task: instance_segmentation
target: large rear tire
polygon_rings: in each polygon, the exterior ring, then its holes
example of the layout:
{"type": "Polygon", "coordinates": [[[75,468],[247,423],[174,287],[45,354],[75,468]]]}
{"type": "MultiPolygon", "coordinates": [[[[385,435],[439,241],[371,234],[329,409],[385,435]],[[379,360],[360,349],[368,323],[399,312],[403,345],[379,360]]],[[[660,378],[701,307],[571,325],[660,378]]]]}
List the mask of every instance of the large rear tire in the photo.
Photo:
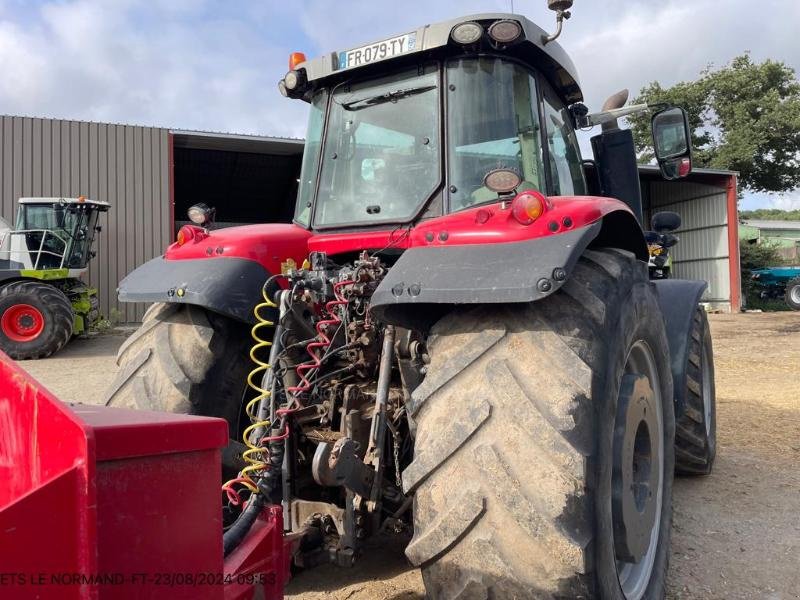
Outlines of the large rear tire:
{"type": "Polygon", "coordinates": [[[52,285],[36,281],[14,281],[0,288],[0,347],[13,359],[18,360],[43,358],[51,355],[65,346],[72,336],[74,315],[71,303],[64,293],[52,285]]]}
{"type": "Polygon", "coordinates": [[[785,297],[785,301],[788,306],[794,310],[800,310],[800,276],[789,281],[786,286],[785,297]]]}
{"type": "Polygon", "coordinates": [[[707,316],[703,308],[699,306],[694,314],[689,342],[690,348],[687,369],[686,394],[686,405],[683,413],[676,423],[676,473],[683,475],[705,475],[711,473],[716,453],[716,409],[713,352],[710,330],[707,316]]]}
{"type": "Polygon", "coordinates": [[[220,417],[228,420],[230,436],[238,438],[240,417],[246,386],[246,377],[251,366],[248,351],[251,341],[246,325],[192,305],[158,303],[152,306],[145,315],[141,326],[120,348],[117,356],[118,374],[106,393],[106,405],[121,407],[220,417]]]}
{"type": "Polygon", "coordinates": [[[547,299],[529,305],[485,306],[453,312],[434,326],[428,345],[431,361],[426,378],[413,395],[412,415],[417,425],[414,462],[403,472],[405,490],[414,492],[414,536],[405,553],[419,567],[431,598],[663,598],[670,537],[672,476],[674,468],[674,418],[670,360],[663,320],[646,266],[624,251],[587,251],[564,288],[547,299]]]}

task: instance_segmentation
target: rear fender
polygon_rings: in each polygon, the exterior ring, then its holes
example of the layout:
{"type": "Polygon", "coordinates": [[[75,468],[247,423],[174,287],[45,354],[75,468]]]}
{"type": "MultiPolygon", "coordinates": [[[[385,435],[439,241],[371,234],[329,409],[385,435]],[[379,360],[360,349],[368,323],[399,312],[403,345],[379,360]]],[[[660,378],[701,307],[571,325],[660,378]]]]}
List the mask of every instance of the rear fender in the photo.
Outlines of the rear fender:
{"type": "Polygon", "coordinates": [[[684,412],[686,401],[686,377],[688,364],[691,329],[694,315],[703,293],[707,287],[707,282],[701,281],[670,279],[654,281],[661,310],[664,317],[671,358],[671,368],[673,381],[676,419],[680,417],[684,412]]]}
{"type": "Polygon", "coordinates": [[[265,224],[226,228],[205,233],[197,227],[199,233],[183,245],[173,244],[168,247],[164,256],[153,259],[134,270],[121,281],[118,288],[119,300],[123,302],[165,302],[197,305],[246,323],[254,323],[253,308],[261,297],[261,289],[270,274],[280,273],[281,262],[291,257],[299,265],[308,254],[307,241],[311,233],[295,225],[277,224],[265,224]]]}
{"type": "Polygon", "coordinates": [[[376,317],[383,322],[414,329],[425,329],[454,305],[533,302],[557,292],[568,279],[577,261],[588,247],[616,247],[631,251],[641,260],[647,261],[647,249],[642,231],[634,216],[628,210],[611,212],[593,222],[561,233],[512,242],[475,244],[418,246],[409,248],[403,253],[377,288],[372,298],[371,308],[376,317]]]}
{"type": "Polygon", "coordinates": [[[120,282],[117,292],[120,302],[154,302],[179,303],[197,305],[246,323],[254,323],[253,308],[261,294],[261,289],[270,274],[263,266],[256,262],[240,258],[230,258],[167,260],[162,256],[149,261],[133,271],[120,282]]]}

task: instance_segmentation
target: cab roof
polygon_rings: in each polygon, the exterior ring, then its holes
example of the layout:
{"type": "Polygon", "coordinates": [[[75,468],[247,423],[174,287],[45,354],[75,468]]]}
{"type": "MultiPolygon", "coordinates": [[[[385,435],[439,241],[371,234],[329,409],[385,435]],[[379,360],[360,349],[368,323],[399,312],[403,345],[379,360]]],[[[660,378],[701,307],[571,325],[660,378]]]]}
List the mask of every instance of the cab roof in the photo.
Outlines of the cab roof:
{"type": "Polygon", "coordinates": [[[498,53],[516,57],[540,70],[568,103],[581,102],[583,98],[574,64],[562,47],[556,42],[543,43],[543,39],[548,33],[523,15],[502,13],[481,13],[422,26],[414,30],[408,30],[397,35],[415,34],[415,46],[413,50],[363,66],[353,67],[341,66],[340,55],[349,51],[385,41],[398,36],[387,36],[369,44],[365,43],[308,60],[296,66],[305,69],[307,81],[320,83],[327,78],[332,78],[347,72],[360,71],[379,63],[396,62],[403,59],[449,46],[461,49],[451,39],[450,34],[454,27],[465,22],[478,22],[486,28],[494,21],[503,20],[515,20],[522,26],[524,39],[513,43],[498,53]]]}
{"type": "Polygon", "coordinates": [[[104,201],[100,201],[82,197],[75,198],[53,197],[23,197],[18,199],[20,204],[53,204],[57,203],[68,204],[89,204],[94,206],[107,208],[110,207],[110,203],[104,201]]]}

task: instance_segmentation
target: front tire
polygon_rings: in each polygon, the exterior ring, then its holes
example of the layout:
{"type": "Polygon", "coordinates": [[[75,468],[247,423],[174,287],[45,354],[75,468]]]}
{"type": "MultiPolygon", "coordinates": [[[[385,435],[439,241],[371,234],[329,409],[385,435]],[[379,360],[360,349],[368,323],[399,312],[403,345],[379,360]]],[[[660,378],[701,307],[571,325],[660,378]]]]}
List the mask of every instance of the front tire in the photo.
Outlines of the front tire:
{"type": "Polygon", "coordinates": [[[246,376],[252,365],[247,353],[251,341],[245,325],[197,306],[172,303],[161,303],[152,305],[145,315],[141,326],[120,348],[117,356],[118,374],[106,393],[106,405],[129,408],[219,417],[228,420],[230,437],[238,438],[241,407],[246,389],[246,376]]]}
{"type": "Polygon", "coordinates": [[[51,355],[65,346],[72,336],[74,315],[70,301],[63,292],[51,285],[37,281],[16,281],[4,286],[0,290],[0,348],[13,359],[18,360],[43,358],[51,355]]]}
{"type": "Polygon", "coordinates": [[[431,598],[543,598],[590,597],[639,599],[664,597],[669,548],[674,432],[671,370],[663,320],[645,265],[626,252],[588,250],[563,288],[551,297],[529,305],[485,306],[452,312],[434,327],[428,343],[431,360],[426,378],[413,395],[412,415],[417,425],[414,462],[403,472],[405,490],[414,493],[415,534],[405,553],[419,567],[431,598]]]}

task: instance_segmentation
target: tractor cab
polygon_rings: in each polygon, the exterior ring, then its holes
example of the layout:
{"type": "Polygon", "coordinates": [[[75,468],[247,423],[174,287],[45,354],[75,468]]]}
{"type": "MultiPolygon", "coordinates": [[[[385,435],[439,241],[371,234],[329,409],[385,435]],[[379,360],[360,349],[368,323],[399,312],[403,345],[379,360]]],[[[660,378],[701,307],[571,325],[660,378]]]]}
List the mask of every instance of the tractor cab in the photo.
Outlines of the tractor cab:
{"type": "Polygon", "coordinates": [[[97,225],[99,213],[107,211],[110,206],[107,202],[91,200],[82,196],[77,198],[20,198],[16,224],[13,229],[7,226],[0,234],[0,260],[4,269],[40,270],[67,269],[72,278],[86,270],[89,260],[93,257],[92,245],[95,235],[99,229],[97,225]]]}
{"type": "MultiPolygon", "coordinates": [[[[628,96],[605,106],[602,113],[588,114],[573,63],[551,35],[521,15],[481,14],[430,25],[384,40],[310,60],[298,52],[290,56],[290,72],[278,83],[281,94],[309,102],[311,110],[294,222],[312,230],[397,226],[510,199],[524,190],[536,190],[544,196],[608,196],[624,201],[641,222],[641,203],[632,133],[617,128],[617,117],[645,110],[668,114],[654,120],[656,153],[668,179],[688,175],[691,165],[684,111],[680,108],[637,106],[622,108],[628,96]],[[602,123],[603,131],[593,139],[596,161],[583,161],[575,129],[602,123]]],[[[528,205],[524,211],[532,215],[543,212],[545,206],[528,205]]]]}

